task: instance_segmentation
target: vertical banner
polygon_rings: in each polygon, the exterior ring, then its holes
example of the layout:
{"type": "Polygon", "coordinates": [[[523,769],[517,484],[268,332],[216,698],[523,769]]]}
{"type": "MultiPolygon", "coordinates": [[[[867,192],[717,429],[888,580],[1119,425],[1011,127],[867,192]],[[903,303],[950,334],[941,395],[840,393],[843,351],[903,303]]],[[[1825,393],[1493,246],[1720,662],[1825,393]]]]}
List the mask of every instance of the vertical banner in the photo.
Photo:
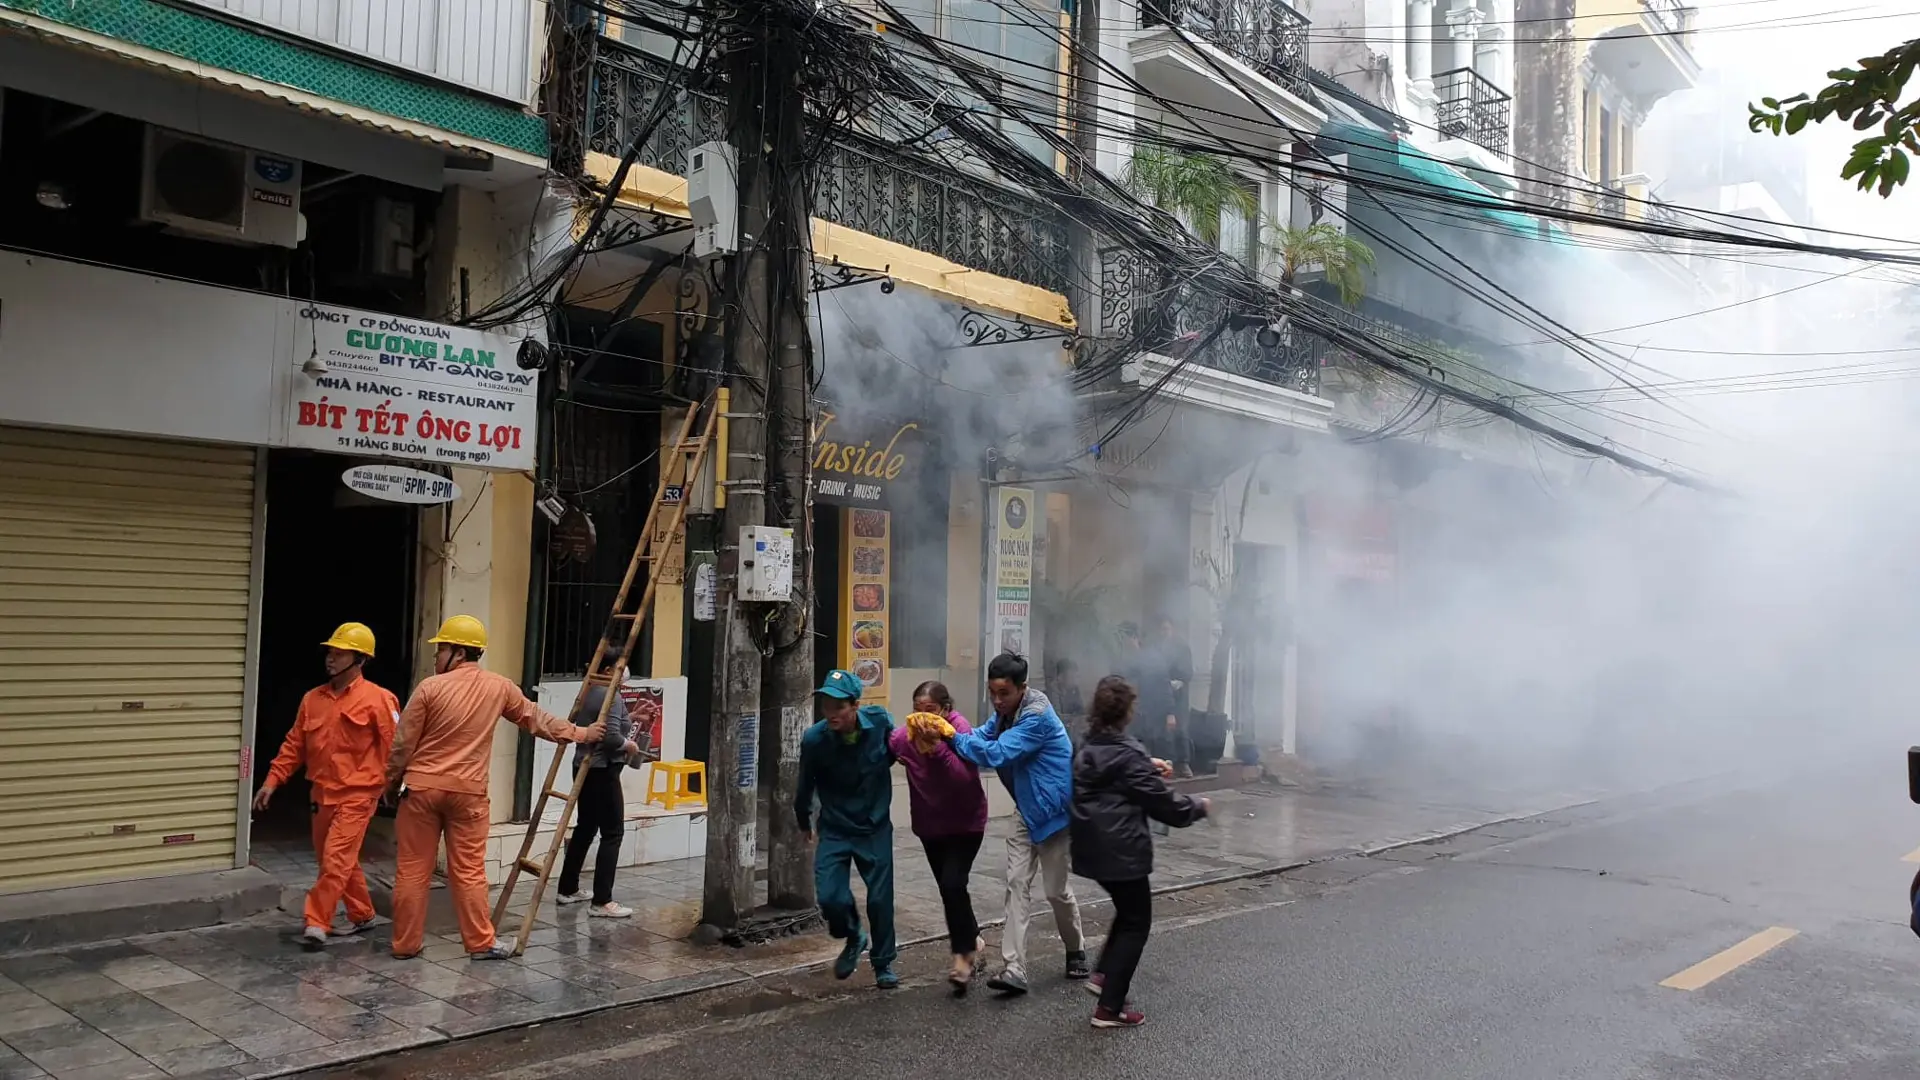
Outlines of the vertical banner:
{"type": "Polygon", "coordinates": [[[1023,488],[998,488],[995,500],[995,563],[994,576],[996,591],[994,645],[997,652],[1028,655],[1030,646],[1030,625],[1034,551],[1033,532],[1034,492],[1023,488]]]}
{"type": "Polygon", "coordinates": [[[847,509],[848,526],[844,531],[844,597],[841,654],[847,667],[862,683],[864,701],[884,704],[888,698],[890,622],[890,515],[887,511],[862,508],[847,509]]]}

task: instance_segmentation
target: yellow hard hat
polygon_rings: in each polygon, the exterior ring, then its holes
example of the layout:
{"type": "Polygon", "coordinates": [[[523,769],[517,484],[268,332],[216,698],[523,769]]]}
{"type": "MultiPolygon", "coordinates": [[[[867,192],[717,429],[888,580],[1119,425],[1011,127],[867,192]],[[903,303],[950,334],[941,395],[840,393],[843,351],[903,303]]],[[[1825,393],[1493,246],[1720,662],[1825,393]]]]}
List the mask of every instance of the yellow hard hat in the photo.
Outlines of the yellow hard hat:
{"type": "Polygon", "coordinates": [[[375,636],[367,625],[357,622],[348,622],[340,625],[333,633],[331,637],[321,644],[325,647],[357,652],[371,658],[375,651],[375,636]]]}
{"type": "Polygon", "coordinates": [[[435,636],[429,639],[429,643],[459,646],[484,650],[487,646],[487,632],[481,621],[469,615],[459,614],[446,619],[435,636]]]}

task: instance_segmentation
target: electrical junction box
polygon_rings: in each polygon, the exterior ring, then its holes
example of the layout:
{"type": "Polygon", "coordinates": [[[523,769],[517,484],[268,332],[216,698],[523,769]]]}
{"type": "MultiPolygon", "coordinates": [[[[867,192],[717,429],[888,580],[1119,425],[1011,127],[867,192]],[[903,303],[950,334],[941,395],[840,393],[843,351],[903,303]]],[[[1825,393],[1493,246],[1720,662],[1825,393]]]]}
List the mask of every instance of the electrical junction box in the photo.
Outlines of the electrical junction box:
{"type": "Polygon", "coordinates": [[[737,599],[748,602],[784,602],[790,600],[793,592],[794,554],[793,533],[792,529],[763,526],[745,526],[740,529],[737,589],[737,599]]]}
{"type": "Polygon", "coordinates": [[[739,192],[735,148],[725,141],[712,141],[695,146],[690,152],[687,174],[689,206],[694,228],[693,255],[697,258],[736,252],[739,246],[738,204],[739,192]]]}

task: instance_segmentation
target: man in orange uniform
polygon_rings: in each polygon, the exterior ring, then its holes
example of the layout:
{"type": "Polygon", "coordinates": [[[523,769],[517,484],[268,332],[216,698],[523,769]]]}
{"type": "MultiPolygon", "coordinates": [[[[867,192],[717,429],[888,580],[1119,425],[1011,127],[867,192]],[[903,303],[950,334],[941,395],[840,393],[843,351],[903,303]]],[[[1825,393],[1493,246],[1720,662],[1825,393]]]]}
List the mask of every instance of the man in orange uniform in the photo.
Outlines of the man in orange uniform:
{"type": "Polygon", "coordinates": [[[385,784],[385,764],[390,754],[400,707],[394,694],[363,677],[364,664],[374,655],[374,634],[362,623],[343,623],[324,644],[327,683],[308,692],[303,698],[294,723],[252,804],[256,810],[266,810],[275,791],[304,765],[312,790],[312,841],[319,864],[319,877],[305,899],[303,947],[312,952],[324,948],[337,907],[343,900],[354,933],[364,930],[374,920],[375,912],[360,861],[361,846],[385,784]]]}
{"type": "Polygon", "coordinates": [[[605,734],[605,723],[578,728],[535,707],[512,681],[478,666],[487,642],[484,625],[469,615],[448,617],[430,643],[436,645],[435,673],[417,685],[402,715],[386,773],[387,791],[400,799],[396,825],[398,853],[393,908],[393,955],[398,958],[415,957],[423,947],[428,893],[440,840],[446,840],[448,885],[465,947],[472,960],[512,957],[513,942],[497,942],[490,916],[484,862],[490,822],[489,787],[491,754],[496,725],[502,717],[535,735],[557,742],[597,743],[605,734]]]}

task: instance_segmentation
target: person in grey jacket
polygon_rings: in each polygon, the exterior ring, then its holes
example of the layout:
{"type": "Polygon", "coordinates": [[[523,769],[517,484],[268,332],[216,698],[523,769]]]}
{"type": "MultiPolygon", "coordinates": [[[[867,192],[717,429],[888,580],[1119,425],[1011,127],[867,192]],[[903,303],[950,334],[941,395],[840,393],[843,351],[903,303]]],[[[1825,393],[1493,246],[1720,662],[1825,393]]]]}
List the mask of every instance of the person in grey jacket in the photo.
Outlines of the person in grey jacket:
{"type": "MultiPolygon", "coordinates": [[[[608,712],[606,734],[598,743],[575,745],[573,767],[577,772],[583,759],[591,762],[576,807],[576,819],[564,856],[556,900],[562,906],[590,899],[580,895],[580,877],[587,853],[597,833],[599,839],[588,914],[592,917],[622,919],[632,917],[632,909],[616,903],[611,896],[624,829],[625,807],[622,779],[626,765],[639,751],[624,703],[617,694],[608,712]]],[[[571,719],[576,726],[591,726],[597,718],[607,690],[605,686],[590,686],[571,719]]]]}
{"type": "Polygon", "coordinates": [[[1128,733],[1137,693],[1125,679],[1109,675],[1098,684],[1090,709],[1088,736],[1074,759],[1070,831],[1070,850],[1073,873],[1096,880],[1113,898],[1114,918],[1088,989],[1101,997],[1091,1022],[1095,1028],[1135,1027],[1145,1022],[1145,1016],[1128,1001],[1128,993],[1152,926],[1152,897],[1150,883],[1154,854],[1149,818],[1172,827],[1186,827],[1208,814],[1209,802],[1174,791],[1165,780],[1171,765],[1151,758],[1142,744],[1128,733]]]}

